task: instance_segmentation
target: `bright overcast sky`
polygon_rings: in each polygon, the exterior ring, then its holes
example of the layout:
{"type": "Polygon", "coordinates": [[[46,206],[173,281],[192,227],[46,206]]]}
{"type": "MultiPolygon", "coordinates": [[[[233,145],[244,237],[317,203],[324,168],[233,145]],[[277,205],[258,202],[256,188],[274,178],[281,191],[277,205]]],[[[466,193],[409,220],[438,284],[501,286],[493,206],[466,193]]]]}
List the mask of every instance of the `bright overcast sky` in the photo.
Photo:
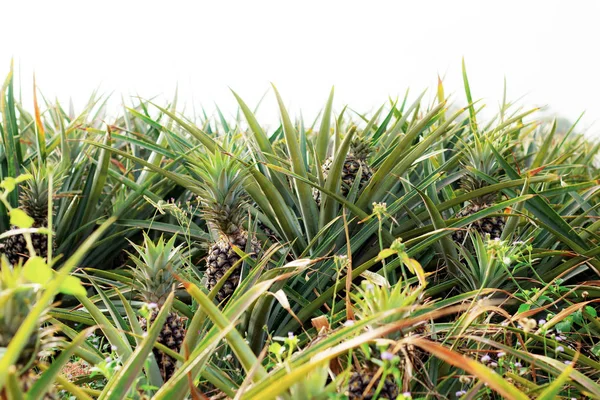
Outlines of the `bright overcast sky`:
{"type": "MultiPolygon", "coordinates": [[[[402,95],[408,87],[414,94],[435,84],[438,74],[443,77],[447,93],[464,102],[460,70],[461,57],[465,56],[474,97],[483,98],[490,108],[496,108],[502,96],[503,78],[507,78],[509,99],[522,98],[523,105],[548,105],[552,111],[573,120],[586,110],[582,127],[589,127],[590,136],[600,136],[600,60],[597,43],[600,38],[600,1],[293,1],[60,1],[3,0],[0,4],[0,75],[6,74],[13,57],[26,102],[32,89],[32,75],[35,70],[38,86],[46,96],[66,101],[71,98],[79,111],[94,88],[100,88],[103,93],[115,92],[115,99],[138,94],[146,98],[158,95],[171,96],[179,84],[180,101],[204,106],[211,113],[216,102],[226,112],[235,113],[235,103],[228,87],[239,93],[250,105],[254,105],[274,82],[295,116],[301,111],[308,121],[312,119],[325,102],[331,86],[335,85],[337,110],[346,104],[359,111],[368,111],[382,104],[388,97],[402,95]]],[[[262,120],[273,118],[276,109],[271,92],[262,107],[262,120]]]]}

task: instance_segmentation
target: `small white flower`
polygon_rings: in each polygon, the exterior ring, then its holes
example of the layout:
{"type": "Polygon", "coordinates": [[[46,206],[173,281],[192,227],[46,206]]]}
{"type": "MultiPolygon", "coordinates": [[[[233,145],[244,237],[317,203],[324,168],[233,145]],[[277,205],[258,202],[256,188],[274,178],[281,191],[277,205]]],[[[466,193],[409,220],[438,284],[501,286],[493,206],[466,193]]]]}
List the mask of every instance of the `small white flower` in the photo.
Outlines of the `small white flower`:
{"type": "Polygon", "coordinates": [[[148,309],[158,309],[158,304],[153,302],[152,303],[148,303],[147,305],[148,309]]]}
{"type": "Polygon", "coordinates": [[[106,357],[105,360],[105,362],[110,363],[112,360],[112,358],[110,357],[106,357]]]}
{"type": "Polygon", "coordinates": [[[571,363],[573,362],[568,360],[563,362],[565,363],[563,364],[569,365],[573,364],[571,363]]]}
{"type": "Polygon", "coordinates": [[[294,333],[292,332],[288,332],[288,338],[292,339],[293,337],[294,339],[294,333]]]}
{"type": "Polygon", "coordinates": [[[497,357],[500,358],[501,358],[507,355],[506,354],[506,353],[502,351],[501,351],[497,353],[497,357]]]}
{"type": "Polygon", "coordinates": [[[545,325],[547,321],[543,319],[540,319],[538,322],[539,325],[542,326],[540,325],[545,325]]]}
{"type": "Polygon", "coordinates": [[[509,257],[506,256],[502,258],[504,259],[502,260],[505,265],[510,265],[511,263],[511,261],[509,257]]]}
{"type": "Polygon", "coordinates": [[[564,347],[562,346],[557,346],[555,349],[556,352],[564,352],[564,347]]]}
{"type": "Polygon", "coordinates": [[[355,323],[355,321],[353,320],[349,320],[345,321],[343,325],[347,327],[353,326],[355,323]]]}
{"type": "Polygon", "coordinates": [[[411,399],[412,397],[411,393],[409,392],[404,392],[403,395],[405,398],[411,399]]]}
{"type": "Polygon", "coordinates": [[[482,356],[481,358],[481,362],[486,363],[490,361],[491,361],[491,357],[490,356],[486,354],[487,355],[482,356]]]}
{"type": "Polygon", "coordinates": [[[493,368],[494,368],[498,366],[499,365],[495,362],[492,362],[488,365],[493,368]]]}
{"type": "Polygon", "coordinates": [[[116,352],[118,350],[117,346],[113,346],[115,345],[111,346],[111,350],[116,352]]]}
{"type": "Polygon", "coordinates": [[[461,397],[467,393],[465,390],[459,390],[461,391],[457,391],[455,394],[456,397],[461,397]]]}
{"type": "Polygon", "coordinates": [[[391,352],[385,351],[381,354],[381,359],[384,360],[392,360],[394,356],[391,352]]]}
{"type": "Polygon", "coordinates": [[[519,362],[515,362],[514,365],[516,368],[521,368],[522,366],[523,365],[519,362]]]}

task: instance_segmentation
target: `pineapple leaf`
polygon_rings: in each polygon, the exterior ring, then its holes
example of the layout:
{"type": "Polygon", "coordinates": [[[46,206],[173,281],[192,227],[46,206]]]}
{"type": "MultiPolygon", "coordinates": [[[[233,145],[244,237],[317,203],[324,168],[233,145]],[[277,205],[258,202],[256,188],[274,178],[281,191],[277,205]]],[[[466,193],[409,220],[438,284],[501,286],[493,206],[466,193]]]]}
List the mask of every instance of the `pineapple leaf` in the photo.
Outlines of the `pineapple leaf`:
{"type": "Polygon", "coordinates": [[[330,128],[331,122],[332,106],[334,95],[334,88],[332,87],[331,91],[322,116],[322,119],[316,141],[316,150],[317,160],[319,165],[326,159],[327,155],[327,150],[330,137],[330,128]]]}

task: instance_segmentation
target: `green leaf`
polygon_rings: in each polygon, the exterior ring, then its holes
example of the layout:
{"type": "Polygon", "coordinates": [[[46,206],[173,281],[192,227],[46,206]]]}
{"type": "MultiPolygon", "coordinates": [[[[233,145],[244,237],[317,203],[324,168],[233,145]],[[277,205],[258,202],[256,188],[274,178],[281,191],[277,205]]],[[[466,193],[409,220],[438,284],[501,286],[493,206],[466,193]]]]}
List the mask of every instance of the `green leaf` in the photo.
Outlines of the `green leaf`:
{"type": "MultiPolygon", "coordinates": [[[[454,273],[458,273],[456,266],[458,256],[455,245],[449,235],[440,238],[442,254],[449,270],[454,273]]],[[[446,224],[435,204],[426,194],[419,189],[415,188],[422,199],[429,213],[433,225],[436,230],[441,230],[446,229],[446,224]]]]}
{"type": "Polygon", "coordinates": [[[463,56],[462,63],[462,72],[464,87],[467,100],[469,112],[471,126],[474,132],[478,132],[478,128],[476,118],[476,112],[474,108],[470,87],[467,75],[466,66],[465,61],[463,56]]]}
{"type": "Polygon", "coordinates": [[[537,400],[552,400],[557,399],[561,390],[569,378],[571,373],[574,369],[572,365],[569,365],[560,375],[557,379],[548,386],[537,398],[537,400]]]}
{"type": "Polygon", "coordinates": [[[29,400],[38,399],[37,395],[47,392],[61,371],[63,367],[70,359],[77,349],[84,344],[85,340],[94,330],[94,328],[88,328],[77,335],[72,342],[55,357],[47,370],[43,372],[30,389],[26,398],[29,400]]]}
{"type": "MultiPolygon", "coordinates": [[[[272,85],[278,103],[288,150],[290,154],[290,159],[293,172],[303,178],[307,180],[307,173],[304,161],[303,153],[301,149],[296,130],[284,105],[284,102],[275,86],[272,85]]],[[[299,204],[302,217],[302,222],[306,229],[306,235],[309,242],[315,236],[318,231],[318,220],[314,218],[318,213],[317,207],[312,195],[312,190],[309,185],[296,179],[294,183],[298,194],[299,204]]]]}
{"type": "Polygon", "coordinates": [[[51,268],[47,265],[44,259],[38,256],[34,256],[29,258],[26,262],[23,268],[23,272],[25,276],[25,278],[31,282],[41,284],[45,284],[52,278],[53,272],[51,268]]]}
{"type": "Polygon", "coordinates": [[[34,225],[34,220],[32,217],[28,216],[26,212],[22,210],[17,208],[12,210],[9,212],[10,218],[10,223],[20,228],[30,228],[34,225]]]}
{"type": "Polygon", "coordinates": [[[530,310],[531,308],[531,304],[528,304],[524,303],[520,305],[518,309],[518,313],[523,313],[530,310]]]}
{"type": "Polygon", "coordinates": [[[330,130],[332,107],[333,100],[334,94],[334,88],[332,87],[330,94],[323,113],[321,124],[317,137],[316,142],[316,151],[318,162],[321,163],[325,160],[330,136],[330,130]]]}
{"type": "Polygon", "coordinates": [[[125,398],[131,386],[134,384],[155,344],[158,337],[169,314],[175,293],[171,292],[144,339],[124,364],[122,369],[114,376],[105,388],[99,400],[107,399],[118,400],[125,398]]]}

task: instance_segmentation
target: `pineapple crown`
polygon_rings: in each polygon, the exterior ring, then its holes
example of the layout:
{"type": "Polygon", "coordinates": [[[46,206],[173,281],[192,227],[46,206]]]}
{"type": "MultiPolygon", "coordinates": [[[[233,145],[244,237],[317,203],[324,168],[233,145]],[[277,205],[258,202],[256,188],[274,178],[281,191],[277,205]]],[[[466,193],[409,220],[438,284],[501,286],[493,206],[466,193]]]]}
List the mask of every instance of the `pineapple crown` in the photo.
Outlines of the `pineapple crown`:
{"type": "Polygon", "coordinates": [[[355,157],[364,161],[369,157],[372,151],[371,141],[365,137],[362,133],[358,133],[352,140],[350,146],[350,153],[354,155],[355,157]]]}
{"type": "MultiPolygon", "coordinates": [[[[480,189],[488,185],[488,182],[481,177],[478,172],[494,178],[500,176],[501,168],[493,151],[492,146],[502,154],[506,152],[509,147],[505,136],[492,133],[485,135],[474,133],[471,143],[466,143],[463,152],[463,158],[461,162],[462,167],[467,171],[460,183],[461,188],[467,192],[471,192],[475,190],[480,189]]],[[[496,194],[490,194],[476,200],[483,204],[494,199],[496,194]]]]}
{"type": "Polygon", "coordinates": [[[175,277],[174,273],[175,269],[174,263],[178,259],[182,245],[175,247],[176,236],[174,236],[166,243],[162,235],[155,244],[144,232],[144,242],[143,246],[132,244],[138,255],[130,254],[130,259],[136,264],[132,268],[134,280],[136,281],[139,297],[144,301],[151,303],[155,303],[160,307],[164,303],[170,292],[175,282],[175,277]]]}
{"type": "Polygon", "coordinates": [[[405,310],[404,313],[395,314],[386,318],[384,322],[393,322],[405,317],[409,313],[412,308],[417,306],[419,302],[419,297],[422,291],[422,287],[413,288],[408,285],[398,284],[391,288],[387,282],[377,278],[377,280],[367,279],[362,282],[360,287],[356,287],[356,293],[352,293],[351,296],[356,307],[357,314],[361,319],[365,319],[382,312],[394,310],[401,308],[405,310]]]}
{"type": "Polygon", "coordinates": [[[24,211],[36,221],[44,220],[47,216],[49,193],[49,181],[50,173],[53,173],[53,195],[61,187],[65,176],[59,170],[51,172],[47,166],[37,167],[32,164],[27,173],[32,176],[21,185],[20,204],[24,211]]]}
{"type": "Polygon", "coordinates": [[[247,174],[235,157],[240,153],[235,154],[225,153],[218,150],[214,153],[202,154],[194,163],[194,171],[201,181],[197,189],[200,195],[202,212],[204,218],[212,229],[216,230],[220,234],[228,236],[234,235],[240,231],[246,214],[246,208],[248,197],[243,185],[247,174]]]}

